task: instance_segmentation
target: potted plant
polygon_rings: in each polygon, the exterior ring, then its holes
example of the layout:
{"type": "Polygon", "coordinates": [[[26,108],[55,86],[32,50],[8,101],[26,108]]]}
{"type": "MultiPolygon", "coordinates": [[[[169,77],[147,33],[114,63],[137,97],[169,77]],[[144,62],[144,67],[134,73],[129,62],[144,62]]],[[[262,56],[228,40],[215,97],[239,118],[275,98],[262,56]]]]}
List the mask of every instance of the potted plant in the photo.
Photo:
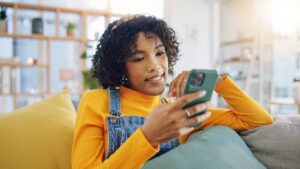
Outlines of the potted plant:
{"type": "Polygon", "coordinates": [[[70,22],[68,22],[66,26],[67,34],[67,36],[73,36],[74,34],[74,29],[76,26],[74,23],[70,22]]]}
{"type": "MultiPolygon", "coordinates": [[[[96,79],[92,77],[91,71],[88,69],[86,70],[82,70],[83,82],[84,89],[95,89],[101,87],[96,79]]],[[[85,61],[90,56],[88,56],[86,51],[84,51],[81,56],[81,59],[85,61]]]]}
{"type": "Polygon", "coordinates": [[[100,87],[99,83],[98,82],[95,78],[93,78],[91,73],[90,70],[83,70],[82,73],[83,77],[84,89],[95,89],[100,87]]]}
{"type": "Polygon", "coordinates": [[[7,7],[1,7],[0,14],[0,32],[2,32],[6,33],[7,31],[7,20],[6,22],[7,14],[6,16],[7,7]]]}

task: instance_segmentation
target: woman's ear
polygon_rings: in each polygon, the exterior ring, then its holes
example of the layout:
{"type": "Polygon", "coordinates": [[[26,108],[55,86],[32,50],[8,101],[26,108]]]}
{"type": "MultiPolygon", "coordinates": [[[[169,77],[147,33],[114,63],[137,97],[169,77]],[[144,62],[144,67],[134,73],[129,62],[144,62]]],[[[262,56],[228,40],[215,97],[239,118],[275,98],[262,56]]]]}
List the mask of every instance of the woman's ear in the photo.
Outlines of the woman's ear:
{"type": "Polygon", "coordinates": [[[122,80],[121,84],[125,86],[130,86],[130,82],[127,76],[127,74],[124,74],[122,77],[121,82],[122,80]]]}

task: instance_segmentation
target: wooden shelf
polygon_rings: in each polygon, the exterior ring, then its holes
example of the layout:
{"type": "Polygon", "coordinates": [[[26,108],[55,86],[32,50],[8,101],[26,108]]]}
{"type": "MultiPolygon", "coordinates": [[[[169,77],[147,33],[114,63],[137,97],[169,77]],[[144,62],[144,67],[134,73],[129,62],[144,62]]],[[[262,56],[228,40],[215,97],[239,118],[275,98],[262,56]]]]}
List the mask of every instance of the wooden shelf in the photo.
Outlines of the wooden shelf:
{"type": "MultiPolygon", "coordinates": [[[[17,96],[22,97],[26,96],[37,97],[42,97],[47,96],[52,94],[49,93],[34,93],[36,94],[32,93],[10,93],[8,94],[0,93],[0,97],[3,96],[17,96]]],[[[77,96],[82,94],[79,93],[70,93],[70,95],[75,95],[77,96]]]]}
{"type": "Polygon", "coordinates": [[[41,97],[49,95],[48,93],[35,93],[37,94],[29,93],[15,93],[12,95],[20,96],[24,96],[22,97],[27,96],[25,97],[30,96],[36,96],[41,97]]]}
{"type": "Polygon", "coordinates": [[[85,41],[90,42],[98,42],[100,40],[96,39],[88,39],[85,41]]]}
{"type": "Polygon", "coordinates": [[[102,16],[123,16],[122,14],[112,13],[110,11],[102,10],[87,10],[73,9],[60,7],[48,6],[38,5],[19,3],[1,2],[0,1],[0,6],[15,8],[22,9],[40,10],[43,11],[51,11],[56,12],[58,11],[62,13],[66,13],[81,14],[91,15],[102,16]]]}
{"type": "MultiPolygon", "coordinates": [[[[224,60],[223,63],[226,64],[241,64],[239,63],[246,64],[244,63],[248,64],[250,64],[248,63],[252,61],[249,59],[241,59],[239,60],[224,60]]],[[[258,62],[259,61],[257,57],[256,59],[255,57],[254,62],[258,62]]]]}
{"type": "MultiPolygon", "coordinates": [[[[241,76],[237,77],[232,77],[233,80],[238,81],[246,81],[247,79],[247,77],[245,76],[241,76]]],[[[257,75],[253,75],[251,78],[254,80],[259,80],[259,76],[257,75]]]]}
{"type": "Polygon", "coordinates": [[[29,93],[12,93],[6,94],[0,93],[0,96],[35,96],[42,97],[50,94],[47,93],[35,93],[37,94],[29,93]]]}
{"type": "Polygon", "coordinates": [[[251,61],[249,60],[225,60],[222,62],[227,63],[247,63],[251,61]]]}
{"type": "Polygon", "coordinates": [[[244,43],[253,43],[254,42],[254,38],[242,38],[244,39],[240,39],[231,41],[222,42],[221,45],[222,46],[223,46],[238,45],[244,43]]]}
{"type": "MultiPolygon", "coordinates": [[[[76,46],[76,51],[79,56],[73,56],[79,58],[81,53],[85,52],[87,49],[87,42],[95,42],[99,40],[93,39],[87,39],[87,33],[88,17],[102,17],[105,19],[104,26],[107,26],[110,21],[111,17],[121,17],[125,15],[113,13],[109,10],[87,10],[73,9],[61,7],[49,6],[33,4],[16,3],[6,2],[0,2],[0,6],[11,8],[12,12],[11,16],[12,22],[12,31],[9,33],[0,33],[0,38],[24,39],[31,39],[38,40],[38,56],[37,60],[43,60],[43,64],[23,64],[19,63],[14,60],[6,62],[4,58],[1,64],[0,62],[0,67],[8,66],[13,69],[20,68],[41,68],[46,70],[46,74],[45,76],[46,80],[42,79],[42,84],[46,86],[45,93],[39,93],[35,94],[29,93],[13,93],[6,94],[0,93],[0,96],[13,96],[14,108],[18,108],[18,97],[21,96],[29,97],[40,96],[45,96],[51,94],[51,79],[52,75],[51,58],[53,54],[52,50],[53,41],[63,41],[70,42],[70,41],[78,43],[80,47],[76,46]],[[54,31],[53,35],[33,34],[19,34],[17,29],[18,23],[18,17],[20,17],[20,10],[34,10],[39,12],[39,17],[43,17],[45,12],[52,12],[55,14],[54,27],[54,31]],[[62,15],[63,14],[79,15],[80,19],[79,23],[77,23],[81,25],[80,35],[71,37],[62,35],[61,24],[63,20],[62,15]],[[47,42],[45,44],[43,40],[47,42]]],[[[79,94],[82,94],[84,90],[82,80],[78,80],[80,84],[79,94]]],[[[85,61],[81,60],[80,70],[86,70],[86,65],[85,61]]],[[[11,89],[15,89],[17,86],[11,86],[11,89]]]]}
{"type": "Polygon", "coordinates": [[[0,37],[9,37],[13,38],[28,39],[33,39],[50,40],[57,40],[74,41],[85,41],[85,39],[81,37],[64,37],[54,36],[50,36],[34,34],[30,35],[20,34],[14,34],[0,33],[0,37]]]}
{"type": "Polygon", "coordinates": [[[46,64],[23,64],[9,63],[0,63],[0,66],[4,66],[17,67],[35,67],[42,68],[46,68],[49,66],[46,64]]]}

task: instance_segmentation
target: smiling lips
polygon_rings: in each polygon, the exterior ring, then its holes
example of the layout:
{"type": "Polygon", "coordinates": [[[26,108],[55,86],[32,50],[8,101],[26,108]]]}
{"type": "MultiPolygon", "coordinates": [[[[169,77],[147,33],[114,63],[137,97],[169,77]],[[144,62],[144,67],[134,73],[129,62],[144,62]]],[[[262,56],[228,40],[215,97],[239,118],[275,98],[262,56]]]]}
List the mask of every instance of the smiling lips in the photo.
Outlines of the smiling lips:
{"type": "Polygon", "coordinates": [[[154,76],[150,78],[148,78],[144,81],[151,83],[152,84],[159,84],[163,83],[164,77],[163,78],[164,74],[163,72],[163,74],[154,76]]]}

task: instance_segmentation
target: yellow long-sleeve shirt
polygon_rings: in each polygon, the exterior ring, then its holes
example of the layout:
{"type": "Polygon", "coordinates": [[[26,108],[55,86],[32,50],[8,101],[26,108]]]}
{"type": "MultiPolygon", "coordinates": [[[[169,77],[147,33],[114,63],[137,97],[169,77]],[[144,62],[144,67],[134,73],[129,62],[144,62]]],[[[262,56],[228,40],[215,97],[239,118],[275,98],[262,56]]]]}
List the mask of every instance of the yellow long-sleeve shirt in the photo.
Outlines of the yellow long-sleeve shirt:
{"type": "MultiPolygon", "coordinates": [[[[159,148],[153,148],[146,139],[140,129],[137,129],[118,150],[113,153],[109,158],[105,160],[105,155],[108,150],[108,135],[105,121],[105,117],[109,115],[109,96],[106,90],[97,89],[84,94],[79,106],[75,129],[72,153],[72,169],[79,169],[134,169],[139,168],[156,153],[159,151],[159,148]]],[[[206,119],[198,130],[214,125],[223,125],[228,126],[236,130],[245,130],[264,125],[271,124],[273,120],[269,113],[264,109],[245,93],[237,87],[229,77],[225,77],[222,81],[217,84],[215,91],[223,97],[233,109],[226,109],[208,108],[212,115],[206,119]]],[[[148,116],[156,105],[161,104],[159,97],[146,95],[121,86],[120,91],[122,116],[148,116]]],[[[186,136],[180,138],[181,143],[186,140],[186,136]]]]}

